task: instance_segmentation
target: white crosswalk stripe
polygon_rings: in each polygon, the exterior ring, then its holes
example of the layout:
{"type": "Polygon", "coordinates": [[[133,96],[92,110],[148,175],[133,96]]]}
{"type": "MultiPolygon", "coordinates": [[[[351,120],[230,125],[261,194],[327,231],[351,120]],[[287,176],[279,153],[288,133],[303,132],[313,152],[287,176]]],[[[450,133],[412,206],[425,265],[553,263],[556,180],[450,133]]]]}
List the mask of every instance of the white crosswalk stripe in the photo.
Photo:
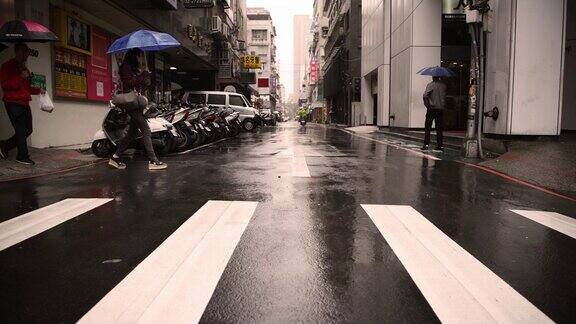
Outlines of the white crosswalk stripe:
{"type": "Polygon", "coordinates": [[[441,321],[445,323],[545,323],[552,322],[548,317],[474,257],[447,236],[413,208],[409,206],[371,205],[361,205],[365,210],[404,266],[441,321]]]}
{"type": "Polygon", "coordinates": [[[576,238],[576,219],[571,218],[567,216],[558,213],[552,212],[539,211],[519,210],[510,210],[517,214],[555,230],[573,238],[576,238]]]}
{"type": "Polygon", "coordinates": [[[141,263],[80,320],[80,323],[161,323],[194,323],[199,321],[233,252],[256,209],[257,202],[223,201],[209,201],[141,263]]]}
{"type": "Polygon", "coordinates": [[[80,215],[111,201],[113,199],[102,199],[98,198],[84,199],[78,199],[66,199],[54,204],[11,219],[7,221],[0,223],[0,251],[19,243],[27,239],[80,215]]]}

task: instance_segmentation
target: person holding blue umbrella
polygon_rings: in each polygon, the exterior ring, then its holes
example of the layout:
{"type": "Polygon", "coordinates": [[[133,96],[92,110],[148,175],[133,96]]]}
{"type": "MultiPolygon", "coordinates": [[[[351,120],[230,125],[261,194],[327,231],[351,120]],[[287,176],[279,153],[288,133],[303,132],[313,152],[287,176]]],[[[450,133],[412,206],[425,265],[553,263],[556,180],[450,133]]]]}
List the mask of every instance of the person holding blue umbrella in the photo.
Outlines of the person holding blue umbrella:
{"type": "Polygon", "coordinates": [[[428,67],[419,71],[418,74],[423,75],[432,76],[432,81],[427,86],[423,96],[424,105],[425,105],[427,109],[425,123],[425,133],[424,144],[421,150],[428,150],[430,142],[432,123],[435,122],[437,137],[437,141],[436,150],[443,151],[443,118],[445,107],[447,85],[440,78],[454,76],[454,73],[447,68],[435,66],[437,67],[428,67]]]}
{"type": "Polygon", "coordinates": [[[149,51],[157,51],[174,47],[180,46],[180,43],[168,34],[145,30],[138,30],[115,41],[108,50],[109,54],[120,52],[126,52],[124,60],[119,69],[119,74],[121,82],[120,88],[113,97],[113,103],[126,111],[130,117],[127,135],[119,142],[116,153],[110,158],[109,165],[118,169],[125,169],[126,165],[121,161],[121,156],[135,138],[140,129],[146,153],[149,159],[149,170],[156,170],[166,169],[167,165],[159,160],[154,151],[151,138],[151,131],[143,113],[148,103],[145,93],[147,88],[151,85],[151,75],[145,64],[144,50],[149,51]]]}

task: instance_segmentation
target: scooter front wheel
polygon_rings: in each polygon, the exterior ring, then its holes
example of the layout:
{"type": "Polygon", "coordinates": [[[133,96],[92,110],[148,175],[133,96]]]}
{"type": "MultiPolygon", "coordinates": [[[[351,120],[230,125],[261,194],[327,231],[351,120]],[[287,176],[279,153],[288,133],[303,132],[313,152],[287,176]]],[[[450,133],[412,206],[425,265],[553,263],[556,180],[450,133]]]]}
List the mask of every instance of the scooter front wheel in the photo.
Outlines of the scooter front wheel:
{"type": "Polygon", "coordinates": [[[166,133],[162,134],[160,139],[162,143],[160,148],[159,146],[158,154],[161,155],[166,155],[170,153],[175,149],[176,145],[173,135],[169,133],[166,133]]]}
{"type": "Polygon", "coordinates": [[[102,140],[97,140],[93,142],[91,148],[94,155],[100,158],[107,158],[111,156],[114,152],[115,147],[114,146],[110,140],[106,139],[100,139],[102,140]]]}

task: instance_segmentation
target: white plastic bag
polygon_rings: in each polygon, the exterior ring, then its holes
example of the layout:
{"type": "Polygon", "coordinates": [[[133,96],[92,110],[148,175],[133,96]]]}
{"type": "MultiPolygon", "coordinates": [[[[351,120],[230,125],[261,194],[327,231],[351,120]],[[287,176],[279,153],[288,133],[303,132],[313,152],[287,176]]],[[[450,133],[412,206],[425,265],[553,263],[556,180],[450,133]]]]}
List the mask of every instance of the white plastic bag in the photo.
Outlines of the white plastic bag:
{"type": "Polygon", "coordinates": [[[54,106],[52,101],[50,97],[46,94],[41,94],[39,97],[39,101],[40,109],[43,111],[50,113],[52,113],[54,109],[54,106]]]}

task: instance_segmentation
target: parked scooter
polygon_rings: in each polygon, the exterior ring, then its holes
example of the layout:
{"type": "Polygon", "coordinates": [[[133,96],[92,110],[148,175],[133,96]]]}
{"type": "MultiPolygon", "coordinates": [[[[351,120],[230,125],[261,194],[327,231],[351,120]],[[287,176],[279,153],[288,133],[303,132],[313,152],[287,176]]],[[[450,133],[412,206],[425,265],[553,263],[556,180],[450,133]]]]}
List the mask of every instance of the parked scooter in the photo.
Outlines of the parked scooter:
{"type": "Polygon", "coordinates": [[[173,125],[178,135],[175,139],[175,150],[180,151],[191,148],[198,142],[198,133],[192,128],[190,123],[187,121],[191,112],[191,108],[176,102],[171,105],[167,105],[162,114],[163,117],[173,125]]]}
{"type": "Polygon", "coordinates": [[[271,126],[275,126],[277,125],[276,116],[272,113],[271,109],[262,109],[260,112],[260,117],[262,118],[263,122],[264,125],[271,126]]]}
{"type": "MultiPolygon", "coordinates": [[[[126,134],[130,119],[129,115],[122,109],[115,107],[110,101],[110,109],[104,119],[102,125],[102,129],[96,132],[92,145],[92,150],[95,155],[102,158],[110,157],[114,152],[118,143],[126,134]]],[[[144,114],[150,128],[153,145],[156,152],[160,155],[165,155],[169,153],[174,149],[175,143],[175,139],[179,136],[173,125],[164,118],[160,116],[161,112],[159,111],[154,103],[150,103],[144,114]]],[[[136,141],[131,144],[133,148],[142,148],[141,136],[138,136],[136,141]]]]}

